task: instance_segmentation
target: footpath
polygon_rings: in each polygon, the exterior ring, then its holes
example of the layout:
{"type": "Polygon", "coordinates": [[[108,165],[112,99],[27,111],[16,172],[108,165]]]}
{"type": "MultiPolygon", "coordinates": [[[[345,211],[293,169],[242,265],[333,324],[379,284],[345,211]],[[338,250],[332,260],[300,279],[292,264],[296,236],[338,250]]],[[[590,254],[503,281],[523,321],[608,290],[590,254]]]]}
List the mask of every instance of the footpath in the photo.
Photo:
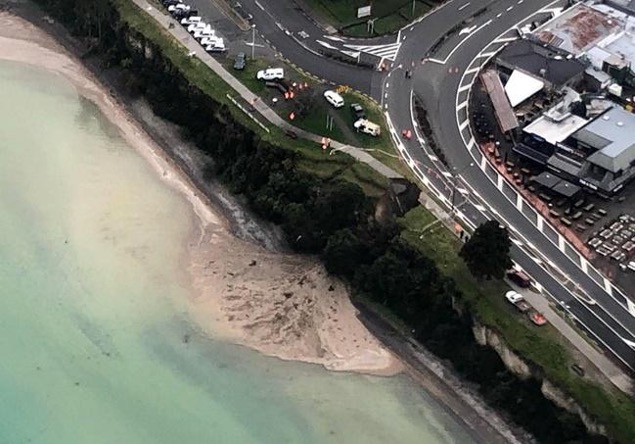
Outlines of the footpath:
{"type": "MultiPolygon", "coordinates": [[[[169,33],[200,60],[232,87],[242,98],[254,108],[270,123],[286,131],[292,131],[299,137],[320,144],[323,137],[292,126],[282,118],[256,95],[241,83],[216,60],[208,54],[204,50],[194,38],[170,16],[157,9],[145,0],[132,0],[135,5],[148,14],[169,33]]],[[[617,387],[628,394],[633,389],[633,382],[621,369],[606,356],[596,349],[558,314],[552,307],[545,295],[527,292],[523,295],[536,309],[543,313],[549,322],[575,347],[586,357],[590,364],[594,366],[617,387]]],[[[335,151],[341,151],[366,164],[383,176],[390,179],[403,178],[400,174],[382,163],[360,148],[332,141],[331,148],[335,151]]],[[[454,233],[453,227],[449,225],[451,220],[446,211],[431,199],[424,198],[421,203],[454,233]]],[[[248,111],[243,109],[249,115],[257,121],[248,111]]]]}
{"type": "MultiPolygon", "coordinates": [[[[298,137],[315,142],[316,146],[321,143],[322,137],[290,125],[256,95],[252,92],[226,70],[220,63],[207,53],[191,35],[170,16],[165,14],[144,0],[132,0],[137,6],[148,14],[179,42],[227,83],[249,104],[270,123],[286,131],[293,131],[298,137]]],[[[401,179],[403,176],[382,163],[360,148],[332,141],[329,146],[335,151],[341,151],[366,164],[383,176],[390,179],[401,179]]]]}

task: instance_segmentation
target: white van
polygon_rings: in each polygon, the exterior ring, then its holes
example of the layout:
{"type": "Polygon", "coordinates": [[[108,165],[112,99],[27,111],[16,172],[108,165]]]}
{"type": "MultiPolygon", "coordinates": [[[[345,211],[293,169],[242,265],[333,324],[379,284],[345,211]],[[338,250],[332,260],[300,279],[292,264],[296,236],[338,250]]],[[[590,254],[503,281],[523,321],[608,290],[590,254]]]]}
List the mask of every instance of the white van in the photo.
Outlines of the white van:
{"type": "Polygon", "coordinates": [[[269,68],[264,70],[258,71],[256,77],[259,80],[263,80],[267,81],[274,80],[282,80],[284,77],[284,72],[283,68],[269,68]]]}
{"type": "Polygon", "coordinates": [[[358,119],[353,125],[356,130],[369,135],[376,137],[381,134],[381,130],[380,126],[368,120],[364,119],[358,119]]]}
{"type": "Polygon", "coordinates": [[[327,101],[334,107],[336,108],[340,108],[344,106],[344,100],[342,96],[338,93],[332,90],[328,90],[324,92],[324,96],[327,101]]]}

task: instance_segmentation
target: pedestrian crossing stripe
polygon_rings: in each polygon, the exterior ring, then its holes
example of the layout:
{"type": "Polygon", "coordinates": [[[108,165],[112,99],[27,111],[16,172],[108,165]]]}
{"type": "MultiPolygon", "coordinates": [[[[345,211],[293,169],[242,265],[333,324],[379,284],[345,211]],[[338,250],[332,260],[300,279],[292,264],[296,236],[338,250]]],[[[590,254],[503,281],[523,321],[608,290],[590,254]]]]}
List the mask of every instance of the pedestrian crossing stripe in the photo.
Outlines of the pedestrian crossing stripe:
{"type": "Polygon", "coordinates": [[[344,45],[345,47],[355,51],[360,51],[364,53],[372,55],[380,58],[384,58],[391,61],[395,61],[396,56],[400,48],[401,44],[400,42],[384,45],[352,45],[348,44],[344,45]]]}

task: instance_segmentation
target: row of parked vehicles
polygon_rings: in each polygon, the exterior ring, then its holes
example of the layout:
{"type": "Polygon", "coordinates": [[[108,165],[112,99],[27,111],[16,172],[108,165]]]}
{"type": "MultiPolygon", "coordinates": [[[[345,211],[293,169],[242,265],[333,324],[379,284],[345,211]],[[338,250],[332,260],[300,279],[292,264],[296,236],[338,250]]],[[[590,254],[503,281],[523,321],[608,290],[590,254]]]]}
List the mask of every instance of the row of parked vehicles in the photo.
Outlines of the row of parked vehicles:
{"type": "MultiPolygon", "coordinates": [[[[353,126],[357,131],[376,137],[380,136],[381,132],[381,127],[367,119],[363,108],[359,103],[354,103],[350,105],[354,120],[353,126]]],[[[335,108],[342,108],[345,104],[343,97],[337,92],[332,90],[328,90],[324,92],[325,99],[335,108]]]]}
{"type": "MultiPolygon", "coordinates": [[[[544,315],[533,309],[529,303],[524,298],[521,294],[513,290],[505,292],[505,297],[508,302],[515,306],[518,311],[528,316],[532,323],[539,326],[545,325],[547,321],[544,315]]],[[[507,278],[512,282],[522,288],[529,288],[531,285],[531,278],[521,271],[513,269],[507,272],[507,278]]]]}
{"type": "Polygon", "coordinates": [[[225,43],[223,38],[217,35],[215,30],[198,15],[198,11],[192,8],[181,0],[162,0],[163,5],[167,8],[168,12],[185,27],[190,34],[202,45],[206,52],[211,53],[222,53],[226,51],[225,43]]]}

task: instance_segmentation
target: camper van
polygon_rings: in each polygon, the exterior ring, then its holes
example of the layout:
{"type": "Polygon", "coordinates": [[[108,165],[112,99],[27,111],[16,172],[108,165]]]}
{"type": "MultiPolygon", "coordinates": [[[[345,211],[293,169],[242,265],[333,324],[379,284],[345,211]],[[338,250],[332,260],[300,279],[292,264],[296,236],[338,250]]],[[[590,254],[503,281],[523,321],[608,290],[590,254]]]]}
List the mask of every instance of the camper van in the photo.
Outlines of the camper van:
{"type": "Polygon", "coordinates": [[[258,80],[263,80],[267,81],[279,79],[284,79],[284,72],[283,68],[267,68],[269,69],[258,71],[256,76],[258,80]]]}
{"type": "Polygon", "coordinates": [[[381,134],[381,130],[380,126],[368,120],[364,119],[358,119],[353,125],[356,130],[369,135],[376,137],[381,134]]]}

